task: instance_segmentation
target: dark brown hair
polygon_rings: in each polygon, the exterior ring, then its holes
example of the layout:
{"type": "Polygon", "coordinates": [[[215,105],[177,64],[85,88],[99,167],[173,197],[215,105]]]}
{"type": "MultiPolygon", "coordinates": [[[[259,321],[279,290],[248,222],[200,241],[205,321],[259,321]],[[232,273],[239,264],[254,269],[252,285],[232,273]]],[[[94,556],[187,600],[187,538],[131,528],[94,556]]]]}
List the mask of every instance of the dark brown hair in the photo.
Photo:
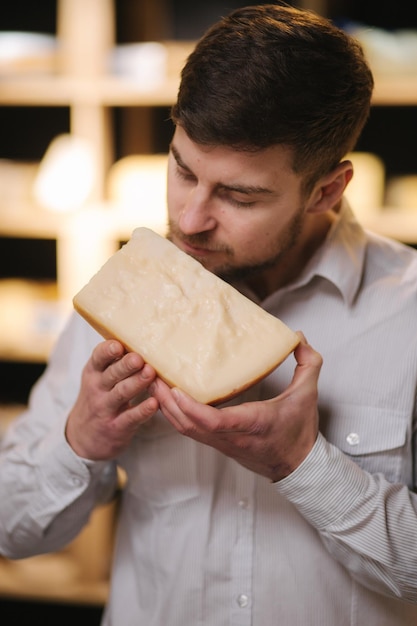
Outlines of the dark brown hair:
{"type": "Polygon", "coordinates": [[[328,20],[310,11],[305,11],[280,4],[243,7],[234,11],[209,29],[189,57],[183,70],[177,102],[172,109],[172,118],[175,124],[181,125],[194,142],[209,145],[225,145],[244,150],[256,150],[279,144],[287,145],[293,150],[293,169],[304,176],[306,186],[310,186],[321,176],[332,170],[355,145],[369,114],[373,79],[359,43],[328,20]]]}

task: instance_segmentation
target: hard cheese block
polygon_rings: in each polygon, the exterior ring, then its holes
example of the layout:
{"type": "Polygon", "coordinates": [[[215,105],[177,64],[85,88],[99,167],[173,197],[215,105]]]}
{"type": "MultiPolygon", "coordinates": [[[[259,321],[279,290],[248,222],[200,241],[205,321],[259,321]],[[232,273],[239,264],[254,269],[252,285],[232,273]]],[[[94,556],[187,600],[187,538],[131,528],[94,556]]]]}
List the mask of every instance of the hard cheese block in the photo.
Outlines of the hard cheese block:
{"type": "Polygon", "coordinates": [[[209,271],[166,239],[146,228],[137,228],[129,241],[108,260],[74,298],[73,303],[76,310],[105,338],[117,338],[128,350],[138,352],[170,386],[180,388],[201,402],[212,404],[228,399],[260,380],[278,366],[298,344],[299,337],[283,323],[209,271]]]}

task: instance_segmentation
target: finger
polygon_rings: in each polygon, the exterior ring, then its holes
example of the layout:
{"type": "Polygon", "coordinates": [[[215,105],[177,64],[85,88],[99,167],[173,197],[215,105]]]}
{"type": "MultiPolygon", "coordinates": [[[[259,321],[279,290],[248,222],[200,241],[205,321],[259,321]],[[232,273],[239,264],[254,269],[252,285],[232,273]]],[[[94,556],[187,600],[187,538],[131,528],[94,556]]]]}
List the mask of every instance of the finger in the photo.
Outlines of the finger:
{"type": "Polygon", "coordinates": [[[121,358],[125,352],[125,349],[120,342],[113,340],[106,340],[106,341],[99,343],[92,352],[91,362],[94,369],[102,372],[112,363],[121,358]]]}
{"type": "Polygon", "coordinates": [[[298,333],[301,339],[300,342],[294,351],[295,360],[297,361],[297,367],[295,373],[297,376],[301,376],[300,371],[308,370],[309,374],[313,373],[317,380],[323,363],[322,355],[310,345],[302,333],[298,333]]]}
{"type": "Polygon", "coordinates": [[[311,407],[317,407],[318,387],[318,381],[323,361],[321,355],[308,344],[303,337],[293,354],[297,362],[291,383],[280,395],[268,401],[273,407],[277,405],[283,407],[291,411],[296,406],[298,406],[298,413],[304,410],[309,413],[311,407]]]}
{"type": "MultiPolygon", "coordinates": [[[[130,353],[125,354],[120,358],[111,363],[104,371],[101,380],[102,389],[109,390],[116,386],[119,382],[124,380],[141,371],[145,367],[145,363],[143,359],[139,354],[130,352],[130,353]]],[[[147,372],[151,366],[147,366],[147,372]]]]}
{"type": "Polygon", "coordinates": [[[297,363],[291,383],[285,391],[274,398],[261,402],[253,402],[222,408],[220,412],[224,423],[218,427],[224,432],[239,432],[254,435],[262,435],[268,430],[271,418],[273,419],[279,405],[283,405],[288,398],[296,393],[308,404],[315,404],[319,387],[317,385],[322,363],[322,356],[308,344],[303,334],[299,331],[300,341],[294,352],[297,363]]]}
{"type": "Polygon", "coordinates": [[[120,415],[117,420],[117,426],[120,430],[125,431],[136,432],[138,427],[149,419],[155,414],[159,407],[158,401],[154,397],[150,396],[139,404],[127,410],[120,415]]]}
{"type": "Polygon", "coordinates": [[[165,416],[175,428],[184,434],[193,435],[196,431],[211,430],[217,421],[217,410],[212,407],[200,403],[181,390],[176,388],[171,389],[168,385],[161,380],[157,378],[150,388],[150,393],[158,400],[161,410],[165,416]]]}
{"type": "Polygon", "coordinates": [[[108,398],[108,407],[112,410],[117,412],[121,409],[128,405],[147,389],[154,379],[156,375],[155,371],[150,365],[146,364],[138,370],[134,369],[131,374],[117,381],[109,391],[108,398]]]}
{"type": "Polygon", "coordinates": [[[173,394],[173,390],[163,381],[159,378],[156,378],[153,382],[149,389],[149,393],[157,400],[161,409],[164,414],[170,421],[172,420],[181,422],[184,418],[184,414],[177,402],[177,396],[173,394]]]}
{"type": "Polygon", "coordinates": [[[183,391],[177,388],[170,389],[164,382],[157,378],[150,388],[150,391],[158,401],[162,412],[175,428],[184,434],[191,436],[213,434],[219,435],[234,432],[252,432],[252,413],[256,413],[256,405],[242,405],[235,407],[218,408],[200,403],[183,391]],[[241,410],[243,406],[249,410],[250,414],[241,415],[246,412],[241,410]]]}
{"type": "Polygon", "coordinates": [[[149,389],[149,393],[156,398],[161,402],[168,399],[171,393],[171,389],[161,378],[157,377],[152,384],[149,389]]]}

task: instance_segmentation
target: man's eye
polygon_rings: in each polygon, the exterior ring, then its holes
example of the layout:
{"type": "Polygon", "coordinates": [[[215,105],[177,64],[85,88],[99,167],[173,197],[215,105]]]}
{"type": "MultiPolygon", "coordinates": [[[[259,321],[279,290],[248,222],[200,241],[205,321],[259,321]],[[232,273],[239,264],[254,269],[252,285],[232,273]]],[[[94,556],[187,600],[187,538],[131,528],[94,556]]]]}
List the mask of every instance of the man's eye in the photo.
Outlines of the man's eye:
{"type": "Polygon", "coordinates": [[[193,181],[195,180],[195,176],[190,172],[180,168],[178,166],[175,170],[177,177],[181,179],[182,180],[189,181],[193,181]]]}
{"type": "Polygon", "coordinates": [[[229,198],[229,203],[238,208],[248,208],[252,207],[255,203],[254,201],[243,201],[232,198],[229,198]]]}

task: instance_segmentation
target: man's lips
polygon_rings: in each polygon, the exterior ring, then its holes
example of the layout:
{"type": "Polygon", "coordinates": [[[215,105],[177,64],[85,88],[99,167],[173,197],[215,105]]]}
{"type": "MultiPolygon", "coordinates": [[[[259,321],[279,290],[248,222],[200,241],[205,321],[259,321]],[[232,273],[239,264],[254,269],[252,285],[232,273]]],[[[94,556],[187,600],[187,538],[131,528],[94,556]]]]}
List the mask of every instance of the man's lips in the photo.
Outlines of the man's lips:
{"type": "Polygon", "coordinates": [[[191,244],[182,240],[180,240],[180,247],[188,254],[195,256],[205,257],[209,255],[214,254],[215,251],[207,248],[202,248],[191,244]]]}

